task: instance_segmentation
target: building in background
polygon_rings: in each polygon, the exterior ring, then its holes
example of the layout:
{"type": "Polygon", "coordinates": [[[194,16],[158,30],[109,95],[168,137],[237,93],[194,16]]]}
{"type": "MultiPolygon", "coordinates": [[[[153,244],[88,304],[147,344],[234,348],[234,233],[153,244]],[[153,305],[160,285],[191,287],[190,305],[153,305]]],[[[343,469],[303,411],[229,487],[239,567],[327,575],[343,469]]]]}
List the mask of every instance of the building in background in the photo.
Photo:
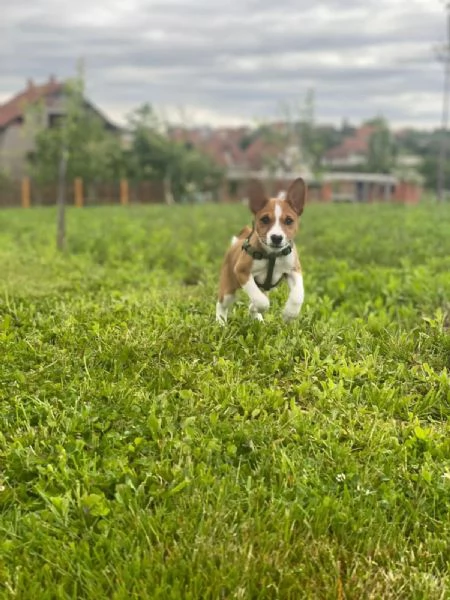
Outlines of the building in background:
{"type": "MultiPolygon", "coordinates": [[[[43,85],[36,85],[31,79],[27,83],[27,88],[0,106],[0,170],[14,179],[19,178],[26,174],[28,160],[32,157],[34,149],[34,138],[39,130],[55,127],[60,119],[64,118],[66,101],[65,83],[57,81],[53,76],[43,85]],[[34,115],[32,122],[28,116],[29,108],[39,104],[42,108],[38,115],[34,115]]],[[[120,132],[119,128],[110,121],[95,107],[86,99],[86,109],[92,111],[103,121],[106,128],[111,131],[120,132]]]]}

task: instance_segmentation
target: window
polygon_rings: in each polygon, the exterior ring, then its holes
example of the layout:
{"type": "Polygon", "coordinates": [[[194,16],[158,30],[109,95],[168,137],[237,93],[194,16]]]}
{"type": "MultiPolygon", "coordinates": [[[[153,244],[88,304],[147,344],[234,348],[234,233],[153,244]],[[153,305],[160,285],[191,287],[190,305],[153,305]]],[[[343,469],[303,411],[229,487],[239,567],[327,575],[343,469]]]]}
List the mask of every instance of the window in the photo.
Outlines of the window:
{"type": "Polygon", "coordinates": [[[61,123],[65,116],[60,114],[50,114],[48,118],[48,127],[50,128],[54,128],[60,126],[61,123]]]}

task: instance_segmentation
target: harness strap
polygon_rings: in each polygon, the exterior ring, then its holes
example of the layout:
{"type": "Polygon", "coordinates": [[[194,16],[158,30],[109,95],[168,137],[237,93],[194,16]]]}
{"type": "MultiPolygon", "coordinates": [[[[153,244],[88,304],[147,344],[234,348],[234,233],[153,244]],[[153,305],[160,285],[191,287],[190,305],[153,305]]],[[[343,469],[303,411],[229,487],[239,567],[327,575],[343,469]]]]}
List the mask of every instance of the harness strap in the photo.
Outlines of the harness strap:
{"type": "Polygon", "coordinates": [[[255,260],[268,260],[268,268],[265,280],[263,284],[256,282],[259,287],[264,290],[267,291],[277,286],[281,280],[277,281],[273,286],[271,282],[277,258],[289,255],[292,251],[292,245],[290,244],[278,252],[274,253],[269,253],[258,251],[251,247],[250,242],[250,238],[254,230],[254,227],[252,231],[244,241],[241,249],[251,256],[255,260]]]}
{"type": "Polygon", "coordinates": [[[276,285],[272,286],[271,282],[277,256],[269,255],[268,260],[268,266],[267,275],[265,280],[261,287],[265,290],[267,291],[269,290],[276,285]]]}

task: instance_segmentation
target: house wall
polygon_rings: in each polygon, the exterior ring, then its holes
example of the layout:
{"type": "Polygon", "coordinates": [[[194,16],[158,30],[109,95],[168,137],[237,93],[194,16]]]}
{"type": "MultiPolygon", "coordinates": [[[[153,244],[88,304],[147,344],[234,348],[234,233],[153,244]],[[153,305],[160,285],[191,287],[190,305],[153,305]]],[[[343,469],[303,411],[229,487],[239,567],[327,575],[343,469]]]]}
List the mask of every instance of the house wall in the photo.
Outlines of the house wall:
{"type": "Polygon", "coordinates": [[[340,157],[326,158],[323,159],[323,165],[326,166],[340,168],[349,168],[353,167],[358,166],[366,162],[366,156],[361,154],[352,153],[345,156],[340,157]]]}
{"type": "Polygon", "coordinates": [[[0,168],[13,178],[20,177],[23,173],[27,153],[31,151],[33,147],[33,137],[28,133],[22,122],[15,122],[6,127],[2,132],[0,146],[0,168]]]}
{"type": "MultiPolygon", "coordinates": [[[[28,165],[27,158],[28,154],[34,150],[34,139],[37,133],[44,128],[52,127],[52,118],[65,115],[66,109],[67,96],[62,92],[58,92],[54,94],[47,96],[35,112],[29,112],[25,119],[21,119],[8,125],[4,130],[0,132],[0,169],[4,170],[13,178],[19,178],[27,174],[27,169],[28,165]]],[[[86,103],[86,108],[101,117],[93,107],[86,103]]],[[[114,130],[107,122],[104,123],[109,129],[114,130]]]]}
{"type": "Polygon", "coordinates": [[[414,183],[401,182],[396,186],[395,197],[395,201],[405,204],[417,204],[420,200],[422,194],[422,190],[421,186],[414,183]]]}
{"type": "Polygon", "coordinates": [[[63,114],[63,102],[61,98],[54,97],[48,104],[44,103],[36,108],[36,111],[31,111],[27,112],[24,118],[20,118],[6,126],[1,135],[0,152],[0,167],[8,173],[12,178],[19,178],[26,174],[27,170],[27,155],[34,150],[34,139],[37,133],[44,128],[49,126],[49,119],[51,114],[63,114]]]}
{"type": "MultiPolygon", "coordinates": [[[[395,185],[395,180],[388,178],[380,183],[376,180],[378,176],[374,173],[374,181],[366,174],[364,179],[356,174],[353,180],[337,178],[333,181],[313,182],[308,185],[308,201],[313,202],[353,201],[360,202],[395,202],[411,204],[419,203],[422,193],[422,187],[414,183],[399,182],[395,185]]],[[[240,201],[246,197],[247,189],[247,178],[228,180],[224,186],[223,201],[240,201]]],[[[281,188],[285,190],[289,182],[280,179],[266,184],[267,193],[276,194],[281,188]]]]}
{"type": "Polygon", "coordinates": [[[319,185],[309,185],[307,191],[307,202],[318,202],[322,201],[322,187],[319,185]]]}
{"type": "Polygon", "coordinates": [[[324,202],[331,202],[333,199],[333,191],[331,182],[327,182],[322,185],[321,189],[320,200],[324,202]]]}

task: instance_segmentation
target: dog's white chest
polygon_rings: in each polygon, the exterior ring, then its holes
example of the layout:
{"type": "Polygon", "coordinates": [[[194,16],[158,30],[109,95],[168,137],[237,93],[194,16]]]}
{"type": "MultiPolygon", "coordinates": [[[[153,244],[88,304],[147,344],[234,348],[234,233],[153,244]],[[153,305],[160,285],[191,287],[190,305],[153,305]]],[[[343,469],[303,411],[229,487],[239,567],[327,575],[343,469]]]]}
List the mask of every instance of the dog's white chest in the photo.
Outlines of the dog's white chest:
{"type": "MultiPolygon", "coordinates": [[[[278,283],[284,275],[292,271],[294,264],[294,254],[293,252],[286,256],[281,256],[276,259],[272,276],[271,281],[272,286],[278,283]]],[[[262,285],[265,283],[268,272],[269,262],[266,258],[262,260],[253,260],[252,270],[252,274],[257,284],[262,285]]]]}

